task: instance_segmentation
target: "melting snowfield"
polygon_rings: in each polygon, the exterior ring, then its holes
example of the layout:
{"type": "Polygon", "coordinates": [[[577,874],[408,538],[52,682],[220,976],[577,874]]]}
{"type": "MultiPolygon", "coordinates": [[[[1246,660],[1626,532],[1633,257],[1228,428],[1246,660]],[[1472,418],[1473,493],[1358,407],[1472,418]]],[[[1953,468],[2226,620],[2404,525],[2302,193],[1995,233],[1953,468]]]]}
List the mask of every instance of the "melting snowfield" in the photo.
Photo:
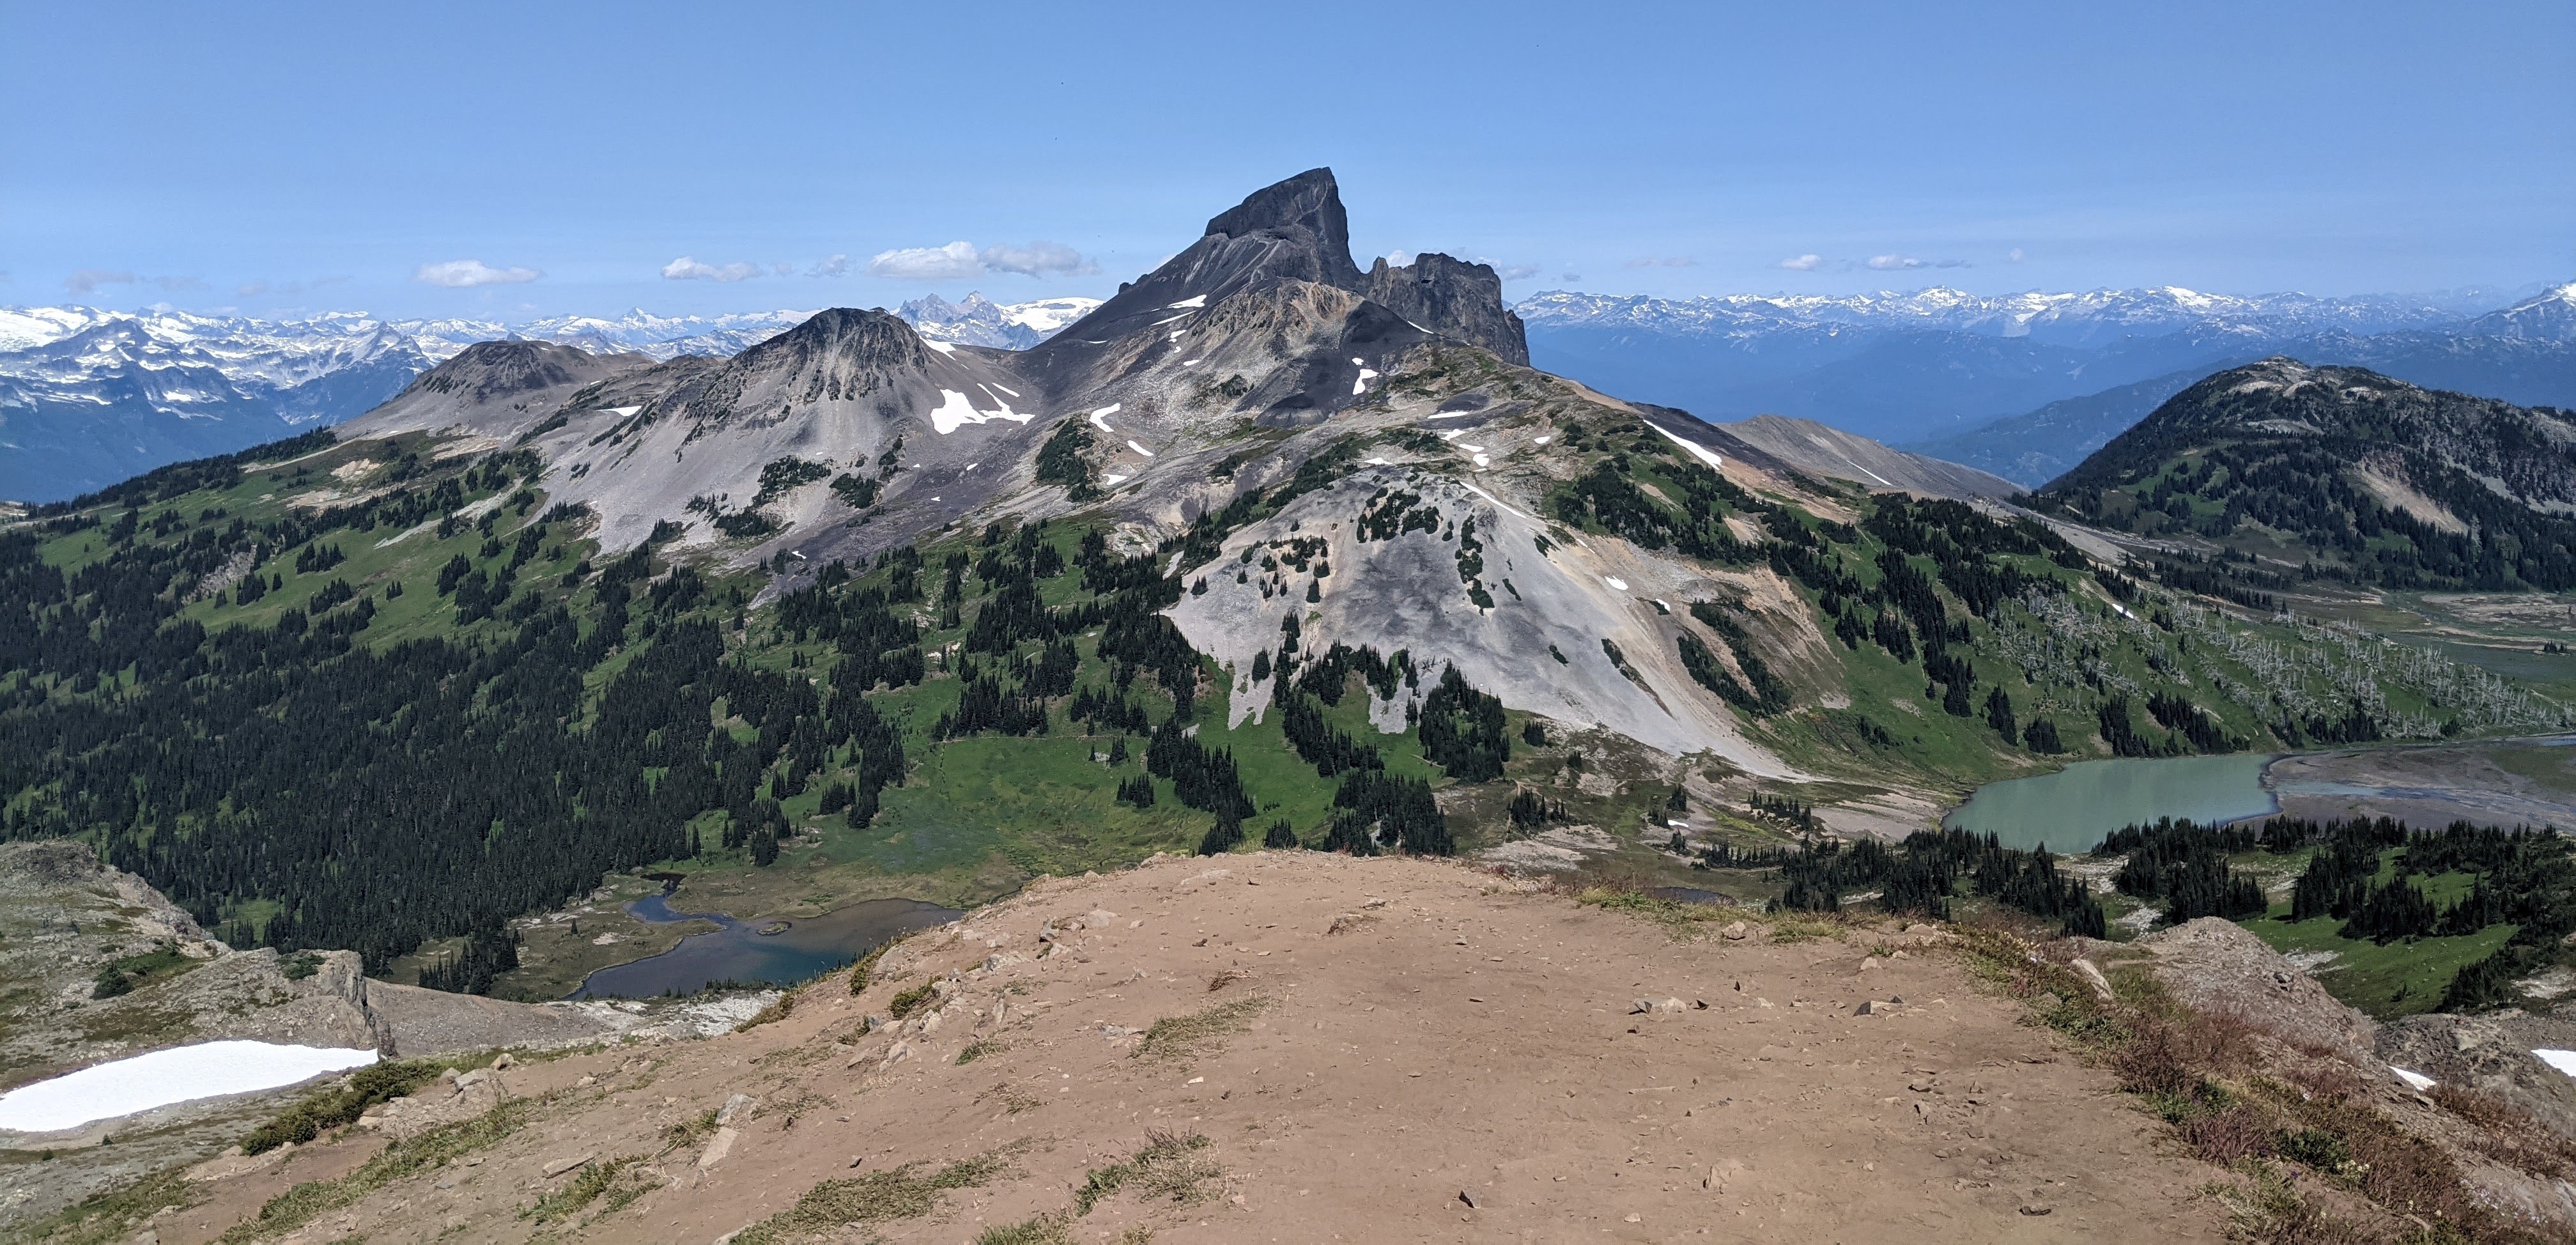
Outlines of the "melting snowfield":
{"type": "Polygon", "coordinates": [[[314,1076],[369,1065],[379,1058],[374,1050],[322,1048],[244,1040],[222,1040],[162,1050],[97,1065],[0,1095],[0,1128],[28,1132],[49,1132],[190,1100],[290,1086],[314,1076]]]}

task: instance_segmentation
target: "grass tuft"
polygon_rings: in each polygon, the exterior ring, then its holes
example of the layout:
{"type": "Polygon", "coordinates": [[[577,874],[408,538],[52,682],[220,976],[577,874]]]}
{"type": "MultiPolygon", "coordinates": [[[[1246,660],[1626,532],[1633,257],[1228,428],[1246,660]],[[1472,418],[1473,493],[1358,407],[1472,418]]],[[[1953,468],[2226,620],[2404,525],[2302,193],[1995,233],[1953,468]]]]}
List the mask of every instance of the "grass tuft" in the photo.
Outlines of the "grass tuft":
{"type": "Polygon", "coordinates": [[[301,1183],[270,1199],[255,1216],[236,1225],[217,1239],[219,1245],[239,1245],[296,1230],[327,1212],[345,1207],[389,1183],[429,1170],[496,1143],[516,1131],[554,1101],[552,1095],[510,1100],[482,1116],[434,1129],[389,1147],[353,1172],[336,1179],[301,1183]]]}
{"type": "Polygon", "coordinates": [[[925,1175],[915,1173],[926,1164],[916,1162],[854,1178],[825,1181],[808,1190],[793,1207],[758,1222],[733,1237],[734,1245],[778,1245],[839,1232],[846,1226],[922,1217],[936,1208],[938,1196],[945,1191],[982,1185],[1006,1169],[1003,1154],[994,1153],[954,1162],[925,1175]]]}
{"type": "Polygon", "coordinates": [[[1059,1211],[1038,1215],[1018,1223],[988,1228],[975,1238],[975,1245],[1072,1245],[1070,1218],[1059,1211]]]}
{"type": "Polygon", "coordinates": [[[1197,1134],[1183,1135],[1152,1130],[1147,1133],[1147,1144],[1127,1159],[1110,1167],[1090,1170],[1083,1185],[1075,1194],[1076,1215],[1087,1215],[1102,1200],[1128,1188],[1188,1205],[1213,1196],[1207,1185],[1223,1176],[1221,1168],[1196,1156],[1196,1152],[1212,1144],[1206,1136],[1197,1134]]]}
{"type": "Polygon", "coordinates": [[[1186,1060],[1220,1053],[1227,1038],[1245,1031],[1254,1016],[1270,1005],[1270,1000],[1256,995],[1217,1005],[1186,1016],[1160,1018],[1149,1027],[1130,1057],[1159,1060],[1186,1060]]]}
{"type": "Polygon", "coordinates": [[[591,1202],[605,1200],[601,1215],[615,1213],[657,1187],[659,1183],[631,1170],[643,1161],[643,1156],[625,1156],[588,1165],[574,1181],[557,1191],[546,1195],[520,1214],[542,1225],[559,1223],[579,1215],[591,1202]]]}

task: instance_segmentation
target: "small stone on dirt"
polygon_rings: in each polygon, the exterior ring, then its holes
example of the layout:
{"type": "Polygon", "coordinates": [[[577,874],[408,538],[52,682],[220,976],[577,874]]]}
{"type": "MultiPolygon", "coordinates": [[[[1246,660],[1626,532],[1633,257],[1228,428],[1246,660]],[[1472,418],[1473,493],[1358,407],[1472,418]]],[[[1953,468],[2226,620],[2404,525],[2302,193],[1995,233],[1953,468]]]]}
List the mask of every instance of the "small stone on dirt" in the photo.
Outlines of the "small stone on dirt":
{"type": "Polygon", "coordinates": [[[593,1162],[596,1157],[595,1151],[572,1157],[560,1159],[547,1163],[542,1170],[544,1176],[550,1179],[593,1162]]]}

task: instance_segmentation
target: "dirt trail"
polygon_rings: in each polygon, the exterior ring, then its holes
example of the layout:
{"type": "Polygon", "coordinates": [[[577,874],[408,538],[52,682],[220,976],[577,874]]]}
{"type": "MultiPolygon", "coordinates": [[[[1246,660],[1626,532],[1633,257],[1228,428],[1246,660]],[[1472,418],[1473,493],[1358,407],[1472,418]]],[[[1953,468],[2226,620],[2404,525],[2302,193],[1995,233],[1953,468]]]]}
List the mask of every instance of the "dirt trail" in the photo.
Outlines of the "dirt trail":
{"type": "MultiPolygon", "coordinates": [[[[924,1213],[832,1227],[830,1239],[958,1242],[1037,1215],[1071,1211],[1087,1178],[1147,1146],[1150,1132],[1207,1138],[1158,1169],[1192,1201],[1148,1190],[1149,1170],[1045,1240],[1257,1241],[1802,1239],[1856,1243],[2224,1239],[2221,1208],[2195,1191],[2216,1173],[2157,1140],[2159,1126],[2022,1019],[2017,1004],[1977,990],[1955,958],[1900,933],[1773,943],[1763,928],[1684,943],[1644,919],[1526,892],[1461,865],[1290,852],[1159,861],[1113,876],[1057,881],[897,947],[861,999],[836,978],[807,991],[787,1018],[723,1039],[629,1045],[504,1072],[511,1094],[556,1096],[505,1140],[304,1223],[295,1240],[527,1240],[538,1197],[583,1179],[574,1159],[640,1156],[597,1201],[553,1228],[593,1239],[713,1242],[792,1206],[817,1183],[998,1155],[992,1174],[964,1170],[924,1213]],[[956,971],[944,995],[886,1032],[858,1032],[899,991],[956,971]],[[1158,1019],[1204,1017],[1198,1050],[1162,1053],[1191,1035],[1158,1019]],[[1681,1011],[1631,1014],[1638,999],[1681,999],[1681,1011]],[[748,1094],[712,1132],[702,1114],[748,1094]],[[666,1131],[699,1121],[682,1145],[666,1131]]],[[[296,1180],[351,1168],[355,1132],[209,1186],[214,1200],[157,1224],[162,1245],[204,1241],[296,1180]]]]}

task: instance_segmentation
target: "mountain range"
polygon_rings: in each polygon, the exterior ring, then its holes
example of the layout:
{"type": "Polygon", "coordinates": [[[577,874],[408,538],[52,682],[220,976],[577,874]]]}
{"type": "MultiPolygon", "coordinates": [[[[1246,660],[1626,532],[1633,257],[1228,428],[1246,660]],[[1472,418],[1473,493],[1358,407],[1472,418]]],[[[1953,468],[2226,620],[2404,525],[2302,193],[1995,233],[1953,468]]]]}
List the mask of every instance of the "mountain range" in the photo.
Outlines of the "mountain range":
{"type": "MultiPolygon", "coordinates": [[[[596,354],[635,354],[658,362],[684,356],[729,357],[802,322],[813,312],[789,310],[710,317],[654,315],[639,309],[615,319],[564,315],[515,324],[469,319],[384,320],[349,312],[278,321],[154,310],[126,314],[83,307],[0,308],[0,499],[58,501],[172,462],[234,451],[308,427],[352,418],[392,397],[420,373],[482,340],[556,341],[596,354]]],[[[926,297],[897,311],[930,339],[1026,349],[1097,303],[1078,296],[999,306],[972,294],[961,305],[926,297]]]]}
{"type": "Polygon", "coordinates": [[[1771,413],[1808,418],[2037,487],[2206,373],[2276,354],[2367,367],[2414,382],[2530,404],[2576,402],[2576,340],[2569,328],[2575,284],[2482,314],[2452,298],[2322,298],[2296,294],[2238,298],[2173,288],[1981,297],[1950,289],[1844,297],[1617,298],[1552,291],[1518,303],[1539,364],[1610,391],[1677,406],[1718,421],[1771,413]]]}

